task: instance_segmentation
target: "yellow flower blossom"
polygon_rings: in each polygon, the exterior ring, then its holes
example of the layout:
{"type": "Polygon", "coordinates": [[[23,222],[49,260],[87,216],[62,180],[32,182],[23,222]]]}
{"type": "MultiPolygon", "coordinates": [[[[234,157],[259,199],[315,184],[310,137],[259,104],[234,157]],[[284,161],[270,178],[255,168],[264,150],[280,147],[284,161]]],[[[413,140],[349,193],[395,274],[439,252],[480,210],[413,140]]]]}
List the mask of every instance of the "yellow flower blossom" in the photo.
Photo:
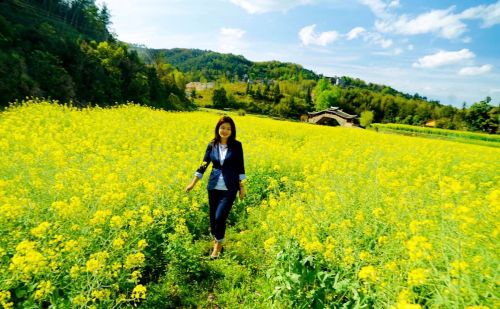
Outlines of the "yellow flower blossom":
{"type": "Polygon", "coordinates": [[[142,275],[139,270],[138,272],[137,270],[135,271],[133,271],[130,276],[129,282],[137,283],[142,276],[142,275]]]}
{"type": "Polygon", "coordinates": [[[127,255],[126,260],[124,266],[127,269],[129,269],[142,266],[145,260],[145,257],[143,253],[139,252],[138,253],[132,254],[127,255]]]}
{"type": "Polygon", "coordinates": [[[36,227],[31,229],[31,234],[35,236],[36,237],[43,237],[47,232],[50,229],[51,225],[49,222],[42,222],[36,227]]]}
{"type": "Polygon", "coordinates": [[[372,283],[377,281],[377,273],[374,267],[374,266],[369,265],[369,266],[362,267],[358,274],[359,279],[360,279],[367,283],[372,283]]]}
{"type": "Polygon", "coordinates": [[[420,268],[415,268],[408,273],[408,284],[412,286],[416,286],[421,285],[426,283],[429,271],[428,269],[420,268]]]}
{"type": "Polygon", "coordinates": [[[135,286],[133,290],[131,295],[132,299],[137,300],[146,298],[146,296],[147,288],[140,284],[136,286],[135,286]]]}
{"type": "Polygon", "coordinates": [[[124,225],[124,221],[121,216],[116,216],[115,214],[110,220],[110,225],[111,227],[119,229],[120,228],[124,225]]]}
{"type": "Polygon", "coordinates": [[[44,298],[51,294],[54,289],[54,288],[50,280],[46,281],[41,281],[38,285],[36,290],[34,294],[34,298],[35,300],[39,300],[44,298]]]}
{"type": "Polygon", "coordinates": [[[450,274],[454,277],[459,277],[462,275],[468,274],[469,272],[469,265],[468,263],[464,261],[457,260],[452,262],[451,263],[450,274]]]}
{"type": "Polygon", "coordinates": [[[138,250],[142,250],[148,246],[148,244],[146,240],[145,239],[141,239],[140,241],[139,239],[137,246],[138,250]]]}
{"type": "Polygon", "coordinates": [[[119,238],[114,239],[112,244],[114,249],[118,249],[118,250],[123,248],[123,246],[125,243],[125,241],[121,238],[117,237],[119,238]]]}

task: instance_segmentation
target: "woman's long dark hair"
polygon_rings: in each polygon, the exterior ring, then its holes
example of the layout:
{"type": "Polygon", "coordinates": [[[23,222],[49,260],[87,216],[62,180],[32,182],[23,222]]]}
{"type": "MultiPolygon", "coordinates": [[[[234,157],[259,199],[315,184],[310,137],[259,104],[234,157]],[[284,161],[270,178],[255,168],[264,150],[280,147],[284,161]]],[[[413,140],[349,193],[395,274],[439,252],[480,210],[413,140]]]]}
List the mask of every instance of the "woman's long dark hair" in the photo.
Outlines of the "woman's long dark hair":
{"type": "Polygon", "coordinates": [[[221,142],[221,138],[218,132],[220,127],[223,123],[229,123],[231,126],[231,134],[229,137],[227,142],[228,146],[232,146],[235,142],[236,138],[236,127],[234,122],[232,118],[226,115],[223,115],[219,120],[216,125],[215,130],[215,135],[212,141],[212,144],[215,145],[221,142]]]}

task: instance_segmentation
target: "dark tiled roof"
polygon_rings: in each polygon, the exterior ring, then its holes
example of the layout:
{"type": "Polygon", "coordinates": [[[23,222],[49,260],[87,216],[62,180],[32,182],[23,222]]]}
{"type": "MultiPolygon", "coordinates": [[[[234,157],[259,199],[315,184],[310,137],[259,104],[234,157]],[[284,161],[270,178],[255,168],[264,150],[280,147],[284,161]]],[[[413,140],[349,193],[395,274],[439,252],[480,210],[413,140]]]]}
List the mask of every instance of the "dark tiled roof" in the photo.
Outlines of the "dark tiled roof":
{"type": "Polygon", "coordinates": [[[326,113],[331,114],[333,114],[346,119],[352,119],[358,117],[355,115],[351,115],[342,111],[342,110],[337,107],[330,107],[329,109],[321,111],[315,112],[311,112],[307,114],[311,117],[312,117],[317,115],[326,113]]]}

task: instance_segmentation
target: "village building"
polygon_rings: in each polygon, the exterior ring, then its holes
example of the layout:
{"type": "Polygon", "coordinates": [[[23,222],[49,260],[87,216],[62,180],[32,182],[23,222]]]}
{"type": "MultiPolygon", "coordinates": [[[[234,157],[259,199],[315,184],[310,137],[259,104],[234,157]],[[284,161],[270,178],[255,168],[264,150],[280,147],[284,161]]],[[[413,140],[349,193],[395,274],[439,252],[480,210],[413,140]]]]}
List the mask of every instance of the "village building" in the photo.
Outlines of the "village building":
{"type": "Polygon", "coordinates": [[[213,82],[204,83],[200,82],[189,82],[191,83],[187,83],[185,87],[185,93],[189,95],[193,90],[198,91],[200,91],[212,88],[215,86],[215,83],[213,82]]]}
{"type": "Polygon", "coordinates": [[[425,123],[425,127],[430,127],[435,128],[436,126],[436,121],[434,120],[430,120],[425,123]]]}

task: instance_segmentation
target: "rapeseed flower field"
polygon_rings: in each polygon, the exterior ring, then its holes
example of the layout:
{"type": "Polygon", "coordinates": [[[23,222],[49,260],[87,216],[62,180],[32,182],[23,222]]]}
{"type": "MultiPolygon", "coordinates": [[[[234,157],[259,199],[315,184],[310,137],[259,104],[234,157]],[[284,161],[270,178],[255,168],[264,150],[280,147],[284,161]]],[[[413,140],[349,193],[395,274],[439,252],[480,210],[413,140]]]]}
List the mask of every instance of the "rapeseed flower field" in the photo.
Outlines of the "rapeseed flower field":
{"type": "Polygon", "coordinates": [[[216,262],[207,259],[209,249],[206,180],[189,195],[183,191],[200,162],[219,115],[211,112],[165,112],[130,104],[113,108],[78,109],[65,105],[28,101],[0,113],[0,305],[6,308],[45,307],[76,308],[212,306],[256,308],[323,307],[430,308],[498,308],[500,207],[500,149],[445,141],[381,134],[371,131],[288,122],[250,116],[234,116],[240,140],[243,144],[248,182],[248,198],[236,203],[229,219],[227,253],[216,262]]]}

